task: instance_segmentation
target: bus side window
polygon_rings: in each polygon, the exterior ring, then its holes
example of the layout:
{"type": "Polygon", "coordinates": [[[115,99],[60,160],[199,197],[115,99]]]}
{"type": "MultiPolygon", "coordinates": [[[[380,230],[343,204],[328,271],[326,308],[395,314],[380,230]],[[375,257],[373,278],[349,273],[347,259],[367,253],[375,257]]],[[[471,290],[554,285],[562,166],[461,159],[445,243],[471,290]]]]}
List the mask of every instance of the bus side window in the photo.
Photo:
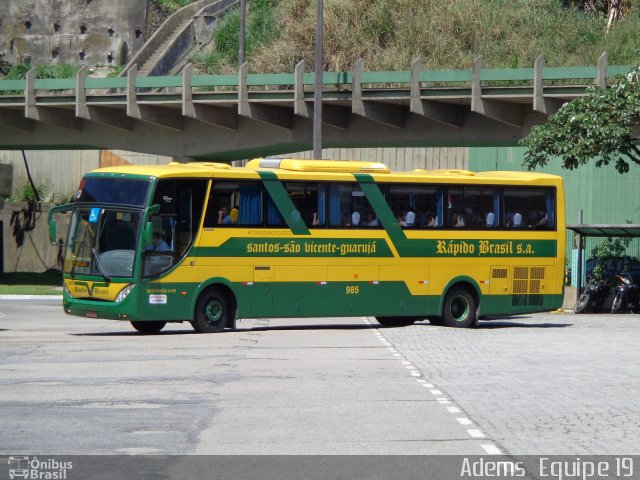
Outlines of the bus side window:
{"type": "Polygon", "coordinates": [[[264,196],[262,184],[254,182],[215,181],[210,192],[205,215],[204,228],[225,227],[230,227],[243,225],[248,226],[263,226],[263,200],[264,196]]]}
{"type": "Polygon", "coordinates": [[[290,182],[286,184],[286,189],[289,196],[305,223],[309,227],[320,227],[325,225],[325,209],[326,185],[318,183],[290,182]]]}
{"type": "Polygon", "coordinates": [[[369,212],[373,212],[373,209],[361,188],[357,184],[345,183],[328,184],[328,226],[335,228],[373,227],[373,225],[366,224],[369,212]]]}
{"type": "Polygon", "coordinates": [[[555,228],[555,190],[547,188],[522,188],[518,189],[504,188],[504,205],[505,227],[524,228],[551,229],[555,228]]]}

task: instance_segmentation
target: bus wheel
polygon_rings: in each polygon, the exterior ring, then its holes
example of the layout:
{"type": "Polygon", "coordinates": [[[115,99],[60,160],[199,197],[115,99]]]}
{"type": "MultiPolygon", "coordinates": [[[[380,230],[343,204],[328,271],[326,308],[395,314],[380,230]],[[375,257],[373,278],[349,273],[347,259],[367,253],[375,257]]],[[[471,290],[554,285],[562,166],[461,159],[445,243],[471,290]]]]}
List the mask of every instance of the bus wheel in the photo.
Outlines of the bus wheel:
{"type": "Polygon", "coordinates": [[[459,286],[451,289],[448,293],[444,302],[443,319],[445,324],[450,327],[465,328],[476,325],[476,320],[477,308],[476,301],[474,297],[467,288],[459,286]]]}
{"type": "Polygon", "coordinates": [[[158,333],[163,329],[167,322],[161,321],[130,321],[131,325],[138,331],[144,334],[154,334],[158,333]]]}
{"type": "Polygon", "coordinates": [[[375,317],[378,322],[383,326],[388,327],[403,327],[412,325],[417,320],[412,317],[375,317]]]}
{"type": "Polygon", "coordinates": [[[227,324],[230,314],[227,299],[219,290],[209,290],[201,295],[197,301],[195,315],[192,324],[197,333],[213,333],[222,331],[227,324]]]}

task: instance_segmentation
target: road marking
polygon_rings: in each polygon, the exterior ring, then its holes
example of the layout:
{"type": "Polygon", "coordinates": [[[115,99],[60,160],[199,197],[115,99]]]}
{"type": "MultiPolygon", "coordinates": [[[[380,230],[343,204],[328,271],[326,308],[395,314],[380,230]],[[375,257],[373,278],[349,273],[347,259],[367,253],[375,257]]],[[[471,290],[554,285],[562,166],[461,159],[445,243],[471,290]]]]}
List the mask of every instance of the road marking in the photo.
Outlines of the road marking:
{"type": "Polygon", "coordinates": [[[476,438],[484,438],[485,436],[483,432],[481,430],[477,429],[468,429],[467,431],[471,437],[476,438]]]}
{"type": "MultiPolygon", "coordinates": [[[[380,340],[382,344],[387,346],[387,350],[398,360],[402,363],[413,377],[422,377],[422,373],[418,369],[412,362],[407,360],[378,330],[375,334],[380,340]]],[[[461,413],[460,408],[454,405],[448,405],[453,402],[446,397],[437,397],[436,401],[441,404],[446,405],[447,411],[453,414],[457,414],[461,413]]],[[[430,389],[430,393],[435,396],[443,395],[442,391],[422,378],[416,378],[417,382],[425,387],[430,389]]],[[[492,444],[481,444],[482,449],[489,455],[501,455],[502,453],[498,447],[492,444]]],[[[479,428],[470,428],[466,430],[470,437],[478,439],[483,438],[487,437],[479,428]]],[[[466,417],[456,417],[456,421],[463,426],[473,426],[473,421],[466,417]]]]}
{"type": "Polygon", "coordinates": [[[494,445],[492,444],[482,444],[481,446],[485,451],[487,454],[494,455],[502,455],[502,454],[501,450],[494,445]]]}

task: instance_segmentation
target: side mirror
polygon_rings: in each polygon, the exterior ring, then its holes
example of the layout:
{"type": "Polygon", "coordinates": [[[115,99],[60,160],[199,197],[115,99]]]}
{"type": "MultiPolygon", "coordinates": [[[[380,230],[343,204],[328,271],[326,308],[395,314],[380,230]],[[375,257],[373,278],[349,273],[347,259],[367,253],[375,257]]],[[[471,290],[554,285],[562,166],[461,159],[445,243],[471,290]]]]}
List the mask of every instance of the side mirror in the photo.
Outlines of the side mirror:
{"type": "Polygon", "coordinates": [[[147,245],[151,245],[153,242],[153,226],[152,222],[146,222],[143,232],[143,240],[145,244],[145,246],[147,245]]]}
{"type": "Polygon", "coordinates": [[[49,223],[49,238],[51,243],[53,244],[57,244],[57,238],[56,232],[57,228],[57,224],[55,219],[51,219],[49,223]]]}

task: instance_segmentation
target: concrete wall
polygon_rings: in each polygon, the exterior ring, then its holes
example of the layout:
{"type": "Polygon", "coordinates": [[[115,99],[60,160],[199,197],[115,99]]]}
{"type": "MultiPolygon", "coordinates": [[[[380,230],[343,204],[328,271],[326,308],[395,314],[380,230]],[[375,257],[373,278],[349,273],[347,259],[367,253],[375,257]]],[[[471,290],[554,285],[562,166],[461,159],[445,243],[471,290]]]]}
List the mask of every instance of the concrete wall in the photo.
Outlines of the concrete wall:
{"type": "Polygon", "coordinates": [[[53,245],[49,242],[47,217],[50,206],[45,204],[40,211],[35,211],[32,206],[25,202],[4,202],[0,199],[0,224],[2,228],[2,243],[0,252],[4,272],[43,272],[49,269],[62,269],[62,246],[60,242],[65,241],[68,222],[68,215],[57,215],[59,244],[53,245]]]}
{"type": "MultiPolygon", "coordinates": [[[[385,163],[391,170],[406,171],[417,169],[439,169],[443,168],[462,169],[467,169],[469,164],[469,149],[465,147],[447,148],[425,148],[330,148],[323,150],[323,158],[335,160],[359,160],[385,163]]],[[[314,157],[310,151],[284,155],[282,157],[291,158],[310,159],[314,157]]]]}
{"type": "MultiPolygon", "coordinates": [[[[87,172],[98,168],[126,164],[165,164],[170,162],[173,158],[155,155],[142,154],[120,151],[55,150],[51,151],[26,151],[27,158],[31,175],[36,186],[43,184],[47,186],[47,201],[52,194],[54,201],[67,198],[76,191],[82,177],[87,172]]],[[[13,179],[9,195],[3,195],[0,190],[0,197],[18,194],[28,184],[28,180],[21,151],[0,151],[0,175],[7,167],[11,167],[13,179]]],[[[4,179],[0,180],[1,184],[8,180],[4,179]]]]}
{"type": "Polygon", "coordinates": [[[148,0],[3,0],[0,10],[0,60],[5,60],[12,64],[22,63],[29,60],[34,64],[76,63],[99,64],[125,64],[131,54],[136,52],[143,44],[147,20],[148,0]]]}

